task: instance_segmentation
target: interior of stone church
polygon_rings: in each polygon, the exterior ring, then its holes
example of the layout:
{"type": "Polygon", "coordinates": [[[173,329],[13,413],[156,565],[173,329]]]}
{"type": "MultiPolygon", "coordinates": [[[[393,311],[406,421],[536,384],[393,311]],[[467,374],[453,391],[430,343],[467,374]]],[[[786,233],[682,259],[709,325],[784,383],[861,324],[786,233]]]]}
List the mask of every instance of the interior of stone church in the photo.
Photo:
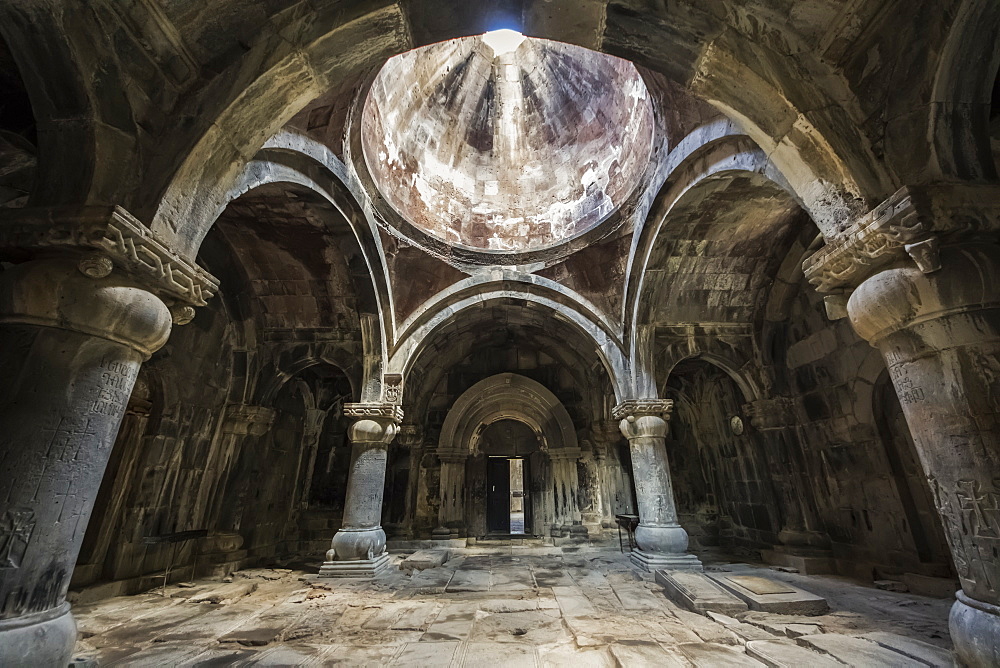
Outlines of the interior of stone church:
{"type": "Polygon", "coordinates": [[[445,666],[1000,666],[1000,4],[990,0],[490,0],[477,2],[286,0],[0,0],[0,666],[440,665],[445,666]]]}

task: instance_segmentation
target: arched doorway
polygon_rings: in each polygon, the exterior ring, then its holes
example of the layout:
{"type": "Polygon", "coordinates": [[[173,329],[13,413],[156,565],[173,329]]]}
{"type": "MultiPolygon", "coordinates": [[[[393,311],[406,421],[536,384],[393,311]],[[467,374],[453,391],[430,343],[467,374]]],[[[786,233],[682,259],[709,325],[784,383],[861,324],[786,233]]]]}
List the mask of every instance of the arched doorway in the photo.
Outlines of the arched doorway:
{"type": "Polygon", "coordinates": [[[552,393],[538,382],[517,374],[503,372],[473,385],[457,399],[445,419],[437,451],[440,466],[439,487],[439,527],[433,531],[436,538],[477,537],[512,534],[520,513],[524,513],[524,535],[551,536],[555,539],[587,538],[587,529],[583,526],[578,466],[582,453],[578,445],[576,431],[566,409],[552,393]]]}

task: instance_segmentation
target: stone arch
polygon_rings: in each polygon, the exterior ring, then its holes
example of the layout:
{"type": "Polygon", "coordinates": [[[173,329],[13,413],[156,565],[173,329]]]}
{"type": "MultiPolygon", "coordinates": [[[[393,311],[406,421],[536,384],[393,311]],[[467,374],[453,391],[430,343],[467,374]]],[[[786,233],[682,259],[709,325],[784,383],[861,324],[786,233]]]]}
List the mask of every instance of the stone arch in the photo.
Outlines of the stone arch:
{"type": "Polygon", "coordinates": [[[543,290],[531,292],[523,288],[505,289],[503,284],[491,283],[451,303],[445,308],[425,312],[424,317],[411,321],[407,330],[402,333],[390,357],[386,372],[408,375],[416,360],[423,353],[436,334],[466,317],[484,313],[485,308],[514,301],[526,303],[545,312],[552,312],[559,323],[566,326],[583,341],[592,345],[594,353],[607,373],[617,400],[625,396],[628,370],[628,363],[617,337],[603,327],[600,319],[593,317],[582,309],[569,306],[561,294],[543,290]]]}
{"type": "MultiPolygon", "coordinates": [[[[359,327],[362,350],[357,363],[337,363],[347,371],[354,366],[361,366],[360,378],[351,377],[355,387],[360,389],[364,400],[379,400],[382,388],[382,370],[385,365],[387,337],[391,335],[393,319],[391,293],[380,244],[366,217],[359,209],[342,164],[318,143],[290,132],[285,132],[273,138],[245,168],[238,183],[227,196],[225,207],[257,197],[272,197],[275,189],[294,194],[298,199],[307,203],[310,210],[322,214],[322,230],[300,225],[293,229],[302,233],[319,233],[342,258],[347,267],[345,277],[358,304],[352,312],[360,319],[359,327]]],[[[222,213],[189,230],[193,236],[188,240],[194,253],[200,249],[209,232],[220,227],[219,223],[231,210],[223,209],[222,213]]],[[[248,265],[248,259],[230,252],[230,258],[237,264],[248,265]]],[[[282,266],[264,263],[265,268],[280,274],[282,266]]],[[[328,254],[323,261],[332,263],[328,254]]]]}
{"type": "Polygon", "coordinates": [[[679,364],[690,361],[702,361],[724,372],[736,385],[743,395],[744,402],[751,402],[763,396],[759,382],[744,370],[748,364],[747,360],[741,359],[739,353],[732,348],[721,345],[712,341],[706,342],[702,349],[669,361],[664,376],[664,384],[679,364]]]}
{"type": "MultiPolygon", "coordinates": [[[[965,0],[960,6],[949,31],[933,76],[927,134],[930,139],[930,177],[956,178],[975,181],[996,181],[999,167],[995,164],[990,139],[991,97],[1000,67],[1000,4],[989,0],[965,0]]],[[[905,141],[906,150],[911,151],[912,142],[905,141]]]]}
{"type": "Polygon", "coordinates": [[[720,121],[698,128],[674,150],[673,167],[662,188],[656,203],[633,243],[627,279],[626,312],[626,335],[636,394],[645,395],[655,391],[655,379],[659,378],[654,352],[657,330],[702,321],[750,328],[764,304],[765,285],[778,270],[783,256],[777,255],[797,228],[809,220],[792,188],[760,148],[750,138],[736,131],[731,125],[720,121]],[[713,257],[727,256],[726,248],[740,246],[740,254],[756,258],[751,268],[730,271],[742,285],[713,282],[713,257]],[[688,289],[702,295],[699,299],[684,298],[688,289]],[[719,308],[702,308],[711,297],[719,308]],[[696,314],[689,311],[696,302],[703,312],[696,314]]]}
{"type": "MultiPolygon", "coordinates": [[[[169,238],[194,212],[191,200],[216,202],[236,176],[238,167],[257,151],[264,138],[277,131],[309,102],[346,81],[365,79],[369,65],[421,45],[476,34],[491,28],[491,12],[476,6],[461,10],[446,21],[426,18],[421,12],[437,14],[418,3],[404,6],[390,5],[345,14],[338,8],[323,8],[310,15],[308,26],[293,23],[302,19],[291,14],[271,19],[266,34],[295,35],[294,41],[277,54],[266,40],[250,45],[246,54],[226,64],[219,76],[249,82],[245,88],[210,97],[207,92],[191,98],[209,120],[190,130],[187,154],[176,156],[150,182],[143,200],[154,203],[155,211],[139,211],[140,217],[152,218],[151,228],[169,238]],[[251,108],[263,98],[269,101],[262,111],[251,108]],[[242,72],[253,61],[253,75],[242,72]]],[[[753,103],[765,100],[764,110],[781,109],[771,128],[757,130],[760,140],[767,136],[776,154],[793,153],[799,160],[787,160],[788,165],[811,175],[800,181],[818,218],[843,219],[854,208],[863,208],[859,198],[882,191],[875,161],[847,123],[827,120],[847,113],[826,99],[851,97],[844,85],[830,92],[815,86],[792,86],[792,70],[775,71],[766,81],[732,54],[746,52],[752,41],[729,27],[724,20],[694,6],[658,6],[639,14],[649,20],[637,22],[636,12],[608,6],[581,13],[577,22],[554,19],[548,6],[533,2],[510,8],[510,19],[524,34],[571,43],[628,58],[683,85],[711,80],[711,85],[699,87],[713,105],[752,127],[759,119],[746,110],[746,81],[760,82],[753,103]],[[683,58],[662,58],[658,53],[635,48],[634,31],[638,28],[676,44],[683,58]],[[795,103],[806,109],[824,108],[824,114],[799,110],[795,103]],[[850,159],[837,153],[851,153],[850,159]]],[[[790,33],[784,37],[794,42],[801,38],[790,33]]],[[[831,73],[823,82],[839,78],[831,73]]]]}
{"type": "Polygon", "coordinates": [[[442,427],[439,448],[443,450],[463,450],[467,448],[470,453],[477,453],[478,438],[483,427],[500,420],[510,419],[522,422],[529,426],[539,438],[543,450],[579,450],[576,430],[565,407],[553,393],[538,382],[515,373],[506,373],[487,378],[475,384],[459,397],[449,411],[442,427]]]}
{"type": "Polygon", "coordinates": [[[88,4],[71,7],[56,4],[31,11],[11,3],[0,8],[0,31],[10,48],[27,88],[38,127],[38,173],[29,203],[33,206],[96,204],[118,204],[116,193],[136,187],[141,180],[135,149],[137,130],[135,119],[123,110],[130,107],[124,73],[98,11],[88,4]]]}
{"type": "Polygon", "coordinates": [[[353,400],[359,400],[362,383],[361,361],[349,352],[341,348],[332,347],[328,350],[310,351],[304,355],[287,359],[278,359],[275,367],[261,372],[262,379],[260,380],[256,394],[261,405],[270,405],[284,386],[304,371],[313,367],[328,366],[343,374],[350,384],[353,400]]]}

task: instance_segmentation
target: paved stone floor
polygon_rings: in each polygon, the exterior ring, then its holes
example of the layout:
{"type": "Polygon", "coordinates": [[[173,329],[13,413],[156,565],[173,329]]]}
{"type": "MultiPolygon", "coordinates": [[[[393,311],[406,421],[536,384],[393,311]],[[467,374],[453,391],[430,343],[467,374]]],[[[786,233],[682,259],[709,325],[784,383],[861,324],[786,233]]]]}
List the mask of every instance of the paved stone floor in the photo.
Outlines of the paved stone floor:
{"type": "MultiPolygon", "coordinates": [[[[372,582],[314,578],[318,564],[286,569],[256,569],[234,573],[231,582],[205,580],[134,596],[111,599],[75,608],[81,634],[77,655],[98,660],[102,666],[243,666],[311,665],[514,666],[761,666],[746,651],[746,642],[768,638],[797,647],[808,634],[822,633],[858,636],[878,630],[948,648],[947,617],[951,601],[877,590],[834,576],[804,576],[760,568],[759,574],[787,582],[827,598],[832,611],[820,617],[787,617],[757,612],[714,619],[685,611],[668,601],[649,575],[638,575],[616,549],[511,547],[455,550],[445,566],[408,575],[396,568],[372,582]]],[[[809,644],[816,665],[829,665],[832,657],[809,644]]],[[[757,570],[751,565],[709,565],[709,569],[757,570]]],[[[922,665],[903,656],[897,665],[922,665]]]]}

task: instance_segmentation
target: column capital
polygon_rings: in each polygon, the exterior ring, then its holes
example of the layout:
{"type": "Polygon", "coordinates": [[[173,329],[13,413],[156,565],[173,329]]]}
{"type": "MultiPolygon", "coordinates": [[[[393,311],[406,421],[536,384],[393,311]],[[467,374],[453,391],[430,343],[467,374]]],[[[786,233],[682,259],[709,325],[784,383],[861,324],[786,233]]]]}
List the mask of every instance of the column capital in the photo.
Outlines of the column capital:
{"type": "Polygon", "coordinates": [[[345,403],[344,408],[344,415],[355,419],[349,430],[349,435],[353,444],[375,444],[388,445],[398,433],[400,424],[403,418],[403,412],[401,407],[395,404],[379,402],[367,402],[363,403],[345,403]]]}
{"type": "Polygon", "coordinates": [[[911,261],[922,273],[929,274],[941,269],[940,247],[944,244],[985,237],[995,237],[1000,230],[1000,188],[991,185],[948,184],[902,188],[882,203],[853,223],[838,237],[827,240],[822,248],[803,261],[804,275],[818,291],[828,295],[825,299],[829,316],[834,319],[846,317],[846,302],[850,292],[871,276],[892,265],[911,261]]]}
{"type": "Polygon", "coordinates": [[[618,420],[648,416],[656,416],[668,421],[673,405],[673,401],[669,399],[631,399],[623,402],[615,406],[612,410],[612,415],[613,419],[618,420]]]}
{"type": "Polygon", "coordinates": [[[615,407],[612,412],[613,417],[620,420],[619,427],[624,437],[630,440],[643,437],[660,438],[665,438],[667,430],[667,424],[674,401],[667,399],[636,399],[626,401],[615,407]]]}
{"type": "Polygon", "coordinates": [[[25,208],[4,212],[0,229],[0,257],[18,262],[55,251],[61,251],[79,256],[79,270],[90,278],[103,278],[117,269],[165,301],[173,309],[175,324],[185,324],[194,316],[193,307],[202,306],[218,291],[219,281],[192,261],[183,258],[126,210],[118,206],[87,206],[77,207],[25,208]]]}
{"type": "Polygon", "coordinates": [[[226,408],[222,428],[222,432],[240,435],[249,435],[260,436],[266,433],[272,425],[277,412],[272,408],[261,406],[245,404],[229,404],[226,408]]]}

